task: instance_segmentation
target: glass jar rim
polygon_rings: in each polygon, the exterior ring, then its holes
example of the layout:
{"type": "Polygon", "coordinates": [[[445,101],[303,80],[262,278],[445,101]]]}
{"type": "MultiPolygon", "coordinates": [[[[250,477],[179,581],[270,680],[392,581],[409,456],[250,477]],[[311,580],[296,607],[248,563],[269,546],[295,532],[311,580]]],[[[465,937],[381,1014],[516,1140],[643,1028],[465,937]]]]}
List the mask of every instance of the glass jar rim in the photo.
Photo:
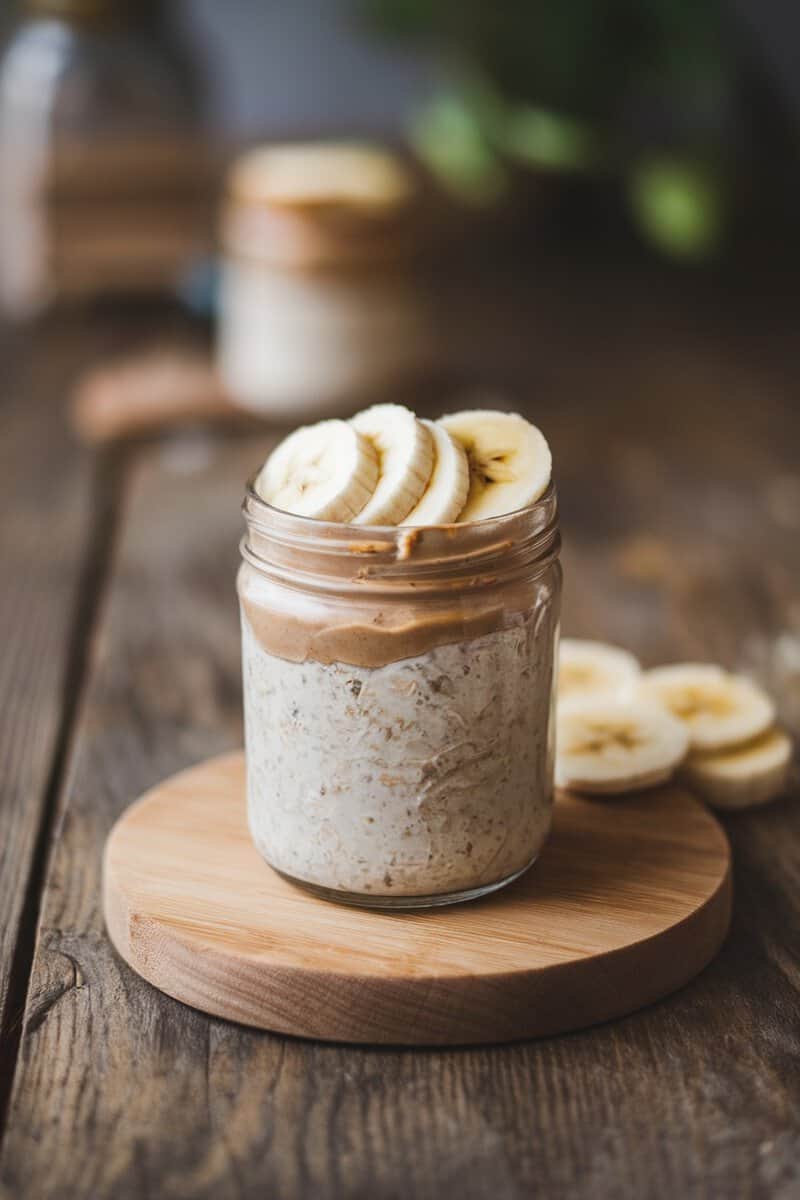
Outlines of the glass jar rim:
{"type": "Polygon", "coordinates": [[[482,582],[494,584],[518,574],[544,568],[559,555],[560,542],[556,488],[552,481],[539,499],[524,508],[503,515],[469,523],[428,526],[362,526],[324,521],[283,511],[264,501],[255,490],[256,474],[248,482],[242,507],[247,529],[241,544],[242,557],[257,569],[270,574],[326,577],[363,587],[365,583],[419,587],[448,581],[477,587],[482,582]]]}

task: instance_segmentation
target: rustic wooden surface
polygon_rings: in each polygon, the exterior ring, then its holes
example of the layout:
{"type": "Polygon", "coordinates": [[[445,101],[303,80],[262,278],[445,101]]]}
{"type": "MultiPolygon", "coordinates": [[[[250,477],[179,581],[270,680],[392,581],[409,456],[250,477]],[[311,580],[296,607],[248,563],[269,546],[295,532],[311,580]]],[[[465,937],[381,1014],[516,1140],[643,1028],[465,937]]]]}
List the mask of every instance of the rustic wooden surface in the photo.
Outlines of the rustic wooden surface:
{"type": "Polygon", "coordinates": [[[104,538],[107,519],[100,511],[96,523],[90,519],[93,496],[99,500],[100,464],[95,465],[68,436],[64,414],[55,398],[61,386],[60,373],[70,368],[70,345],[54,338],[55,362],[31,354],[31,343],[7,338],[0,346],[3,369],[3,396],[0,441],[0,519],[2,530],[2,585],[0,589],[0,629],[4,648],[0,662],[2,801],[0,805],[0,1112],[7,1098],[35,929],[36,898],[40,889],[55,783],[60,772],[76,706],[76,692],[93,608],[95,544],[104,538]]]}
{"type": "Polygon", "coordinates": [[[103,905],[106,927],[117,951],[139,974],[169,995],[215,1016],[282,1033],[342,1042],[402,1045],[460,1045],[509,1041],[584,1028],[636,1010],[682,987],[711,961],[727,935],[731,905],[730,851],[723,830],[703,805],[677,784],[603,803],[561,792],[555,811],[553,834],[538,862],[516,884],[478,902],[402,915],[338,907],[301,890],[265,867],[249,836],[246,815],[244,754],[237,752],[215,757],[159,783],[122,815],[106,842],[103,866],[103,905]]]}
{"type": "MultiPolygon", "coordinates": [[[[107,830],[131,798],[175,770],[237,745],[241,738],[237,619],[233,586],[241,482],[270,443],[197,430],[88,457],[61,438],[60,414],[76,371],[128,337],[131,318],[91,315],[1,342],[3,617],[0,967],[4,997],[0,1186],[2,1200],[301,1197],[570,1197],[792,1197],[798,1194],[800,1119],[800,807],[795,798],[725,820],[734,851],[735,905],[732,933],[717,960],[680,994],[629,1017],[583,1033],[495,1048],[401,1051],[317,1044],[251,1031],[194,1012],[154,991],[117,959],[103,932],[99,900],[100,855],[107,830]]],[[[501,280],[453,288],[446,322],[464,381],[510,387],[550,434],[558,466],[565,540],[566,629],[622,641],[651,663],[676,656],[706,657],[748,668],[770,685],[793,732],[800,730],[800,420],[796,305],[765,284],[664,276],[607,264],[536,263],[529,287],[511,296],[501,280]]]]}

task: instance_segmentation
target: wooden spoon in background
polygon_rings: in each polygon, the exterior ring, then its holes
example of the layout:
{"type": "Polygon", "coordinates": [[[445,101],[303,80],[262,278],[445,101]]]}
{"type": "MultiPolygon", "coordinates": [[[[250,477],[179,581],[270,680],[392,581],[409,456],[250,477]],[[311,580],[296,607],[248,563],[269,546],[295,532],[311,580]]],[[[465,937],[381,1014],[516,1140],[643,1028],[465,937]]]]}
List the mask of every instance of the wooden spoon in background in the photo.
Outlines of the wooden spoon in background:
{"type": "Polygon", "coordinates": [[[70,407],[71,424],[80,438],[92,445],[154,432],[179,425],[200,422],[230,423],[245,428],[258,424],[258,418],[237,408],[226,394],[209,358],[200,352],[172,347],[160,347],[93,368],[79,380],[72,397],[70,407]]]}

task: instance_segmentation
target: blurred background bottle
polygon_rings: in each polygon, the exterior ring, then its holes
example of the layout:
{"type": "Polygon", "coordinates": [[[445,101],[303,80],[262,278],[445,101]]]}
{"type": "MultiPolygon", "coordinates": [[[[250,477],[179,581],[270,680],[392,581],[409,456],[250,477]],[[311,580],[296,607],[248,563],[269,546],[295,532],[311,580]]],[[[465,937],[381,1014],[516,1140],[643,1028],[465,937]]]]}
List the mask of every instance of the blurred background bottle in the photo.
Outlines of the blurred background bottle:
{"type": "Polygon", "coordinates": [[[0,64],[0,303],[7,315],[33,316],[53,302],[107,294],[156,293],[174,289],[191,264],[210,247],[212,190],[210,154],[204,137],[197,75],[191,62],[172,41],[160,6],[153,0],[29,0],[0,64]]]}

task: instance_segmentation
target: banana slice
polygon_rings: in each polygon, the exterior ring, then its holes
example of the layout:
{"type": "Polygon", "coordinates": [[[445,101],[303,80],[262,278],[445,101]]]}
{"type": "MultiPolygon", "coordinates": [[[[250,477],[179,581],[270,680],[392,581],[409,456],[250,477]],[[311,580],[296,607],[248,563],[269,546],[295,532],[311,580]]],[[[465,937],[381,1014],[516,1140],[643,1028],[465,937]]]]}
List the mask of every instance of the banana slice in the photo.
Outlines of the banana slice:
{"type": "Polygon", "coordinates": [[[682,723],[658,706],[631,701],[611,701],[599,696],[559,711],[557,721],[556,785],[560,787],[591,793],[619,794],[655,785],[667,779],[685,756],[688,748],[688,734],[682,723]]]}
{"type": "Polygon", "coordinates": [[[550,449],[542,433],[518,414],[486,410],[470,410],[442,417],[439,422],[465,449],[470,464],[470,488],[466,503],[458,519],[462,523],[481,520],[513,512],[535,502],[543,494],[550,480],[552,462],[550,449]]]}
{"type": "Polygon", "coordinates": [[[345,421],[332,419],[298,429],[279,444],[266,461],[256,480],[255,490],[265,501],[287,512],[333,522],[349,522],[371,498],[378,483],[379,471],[378,453],[372,443],[345,421]]]}
{"type": "Polygon", "coordinates": [[[360,525],[400,525],[422,497],[428,485],[434,467],[434,442],[430,430],[407,408],[392,403],[374,406],[356,415],[351,421],[352,427],[371,442],[377,451],[379,463],[378,483],[369,501],[353,519],[352,523],[360,525]]]}
{"type": "Polygon", "coordinates": [[[402,525],[417,526],[428,526],[452,523],[456,521],[466,501],[470,483],[468,460],[463,447],[441,426],[434,422],[422,419],[421,423],[430,431],[434,442],[435,460],[429,483],[421,499],[403,521],[402,525]]]}
{"type": "Polygon", "coordinates": [[[745,677],[727,672],[719,666],[707,664],[675,664],[647,671],[642,677],[641,688],[642,694],[661,704],[687,725],[692,750],[710,750],[721,749],[747,741],[761,734],[774,722],[775,710],[772,701],[762,690],[745,677]]]}
{"type": "Polygon", "coordinates": [[[600,696],[621,699],[631,696],[641,673],[640,663],[632,654],[616,646],[590,640],[570,638],[561,638],[559,654],[558,692],[559,704],[578,702],[589,696],[600,696]]]}
{"type": "Polygon", "coordinates": [[[774,727],[753,740],[742,745],[719,751],[691,753],[680,772],[688,785],[710,804],[719,809],[735,810],[763,805],[783,793],[787,782],[792,756],[792,741],[783,730],[774,727]]]}

